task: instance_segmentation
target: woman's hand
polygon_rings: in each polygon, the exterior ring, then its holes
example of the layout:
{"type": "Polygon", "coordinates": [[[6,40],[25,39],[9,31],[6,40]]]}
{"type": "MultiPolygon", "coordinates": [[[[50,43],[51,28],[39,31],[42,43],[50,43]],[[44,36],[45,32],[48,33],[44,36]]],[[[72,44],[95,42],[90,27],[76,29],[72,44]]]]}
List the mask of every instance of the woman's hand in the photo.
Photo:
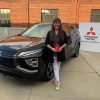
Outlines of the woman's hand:
{"type": "Polygon", "coordinates": [[[55,48],[54,48],[50,45],[49,44],[46,46],[54,52],[57,52],[55,48]]]}
{"type": "Polygon", "coordinates": [[[65,42],[59,49],[58,52],[61,52],[63,48],[67,47],[66,46],[65,42]]]}
{"type": "Polygon", "coordinates": [[[61,46],[58,51],[59,52],[61,52],[63,48],[61,46]]]}
{"type": "Polygon", "coordinates": [[[57,52],[57,50],[56,49],[52,47],[51,49],[53,52],[57,52]]]}

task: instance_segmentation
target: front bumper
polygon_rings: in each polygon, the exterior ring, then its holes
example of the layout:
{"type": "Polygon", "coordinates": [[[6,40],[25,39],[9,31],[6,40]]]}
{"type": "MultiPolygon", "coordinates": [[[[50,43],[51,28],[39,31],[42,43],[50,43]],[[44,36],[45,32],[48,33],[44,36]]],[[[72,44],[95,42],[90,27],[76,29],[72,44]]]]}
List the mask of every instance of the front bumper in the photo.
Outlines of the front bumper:
{"type": "Polygon", "coordinates": [[[2,53],[0,57],[0,73],[2,73],[2,74],[17,78],[26,79],[31,79],[35,80],[42,77],[40,76],[42,75],[44,70],[43,65],[44,64],[40,58],[41,53],[39,52],[34,53],[37,55],[35,55],[31,52],[33,55],[30,54],[30,58],[29,55],[27,58],[24,54],[24,56],[20,55],[20,57],[18,56],[13,56],[17,54],[15,53],[13,53],[9,52],[11,53],[3,51],[2,52],[2,53]],[[30,61],[31,60],[33,61],[30,61]]]}
{"type": "Polygon", "coordinates": [[[2,73],[2,74],[16,78],[23,79],[30,79],[34,80],[39,79],[41,75],[40,75],[39,71],[37,72],[29,73],[21,70],[17,68],[13,68],[7,67],[3,65],[0,64],[0,73],[2,73]]]}

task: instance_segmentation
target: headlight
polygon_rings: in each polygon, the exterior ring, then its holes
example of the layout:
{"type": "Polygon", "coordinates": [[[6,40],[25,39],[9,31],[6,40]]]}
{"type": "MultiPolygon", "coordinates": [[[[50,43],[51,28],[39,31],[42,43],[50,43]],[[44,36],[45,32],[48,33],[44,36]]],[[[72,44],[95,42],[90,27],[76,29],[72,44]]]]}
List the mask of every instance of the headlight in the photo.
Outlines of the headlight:
{"type": "Polygon", "coordinates": [[[38,58],[28,58],[30,59],[25,59],[25,61],[29,66],[34,67],[38,67],[38,58]]]}
{"type": "Polygon", "coordinates": [[[40,49],[36,50],[24,52],[22,52],[17,56],[21,58],[36,57],[39,57],[41,55],[42,51],[43,50],[40,49]]]}

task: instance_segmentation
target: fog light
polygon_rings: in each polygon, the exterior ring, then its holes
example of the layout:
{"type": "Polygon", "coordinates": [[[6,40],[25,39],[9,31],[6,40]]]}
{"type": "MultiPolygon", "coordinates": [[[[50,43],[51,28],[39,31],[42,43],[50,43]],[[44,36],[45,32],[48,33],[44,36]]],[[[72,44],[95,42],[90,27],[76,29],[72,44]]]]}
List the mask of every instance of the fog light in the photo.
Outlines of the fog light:
{"type": "Polygon", "coordinates": [[[38,67],[38,58],[28,58],[30,59],[25,59],[25,61],[29,66],[34,67],[38,67]]]}

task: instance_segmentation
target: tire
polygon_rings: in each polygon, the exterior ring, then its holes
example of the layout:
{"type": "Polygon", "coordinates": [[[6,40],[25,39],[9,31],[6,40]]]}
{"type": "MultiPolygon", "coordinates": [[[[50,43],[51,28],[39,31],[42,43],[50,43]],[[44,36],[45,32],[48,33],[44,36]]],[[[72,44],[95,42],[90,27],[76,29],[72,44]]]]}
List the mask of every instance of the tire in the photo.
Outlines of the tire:
{"type": "Polygon", "coordinates": [[[79,44],[78,42],[75,48],[75,51],[72,56],[73,57],[78,57],[79,53],[80,46],[80,42],[79,44]]]}
{"type": "Polygon", "coordinates": [[[49,63],[45,65],[44,73],[41,79],[43,80],[41,81],[48,81],[52,79],[53,77],[54,76],[52,63],[49,63]]]}

